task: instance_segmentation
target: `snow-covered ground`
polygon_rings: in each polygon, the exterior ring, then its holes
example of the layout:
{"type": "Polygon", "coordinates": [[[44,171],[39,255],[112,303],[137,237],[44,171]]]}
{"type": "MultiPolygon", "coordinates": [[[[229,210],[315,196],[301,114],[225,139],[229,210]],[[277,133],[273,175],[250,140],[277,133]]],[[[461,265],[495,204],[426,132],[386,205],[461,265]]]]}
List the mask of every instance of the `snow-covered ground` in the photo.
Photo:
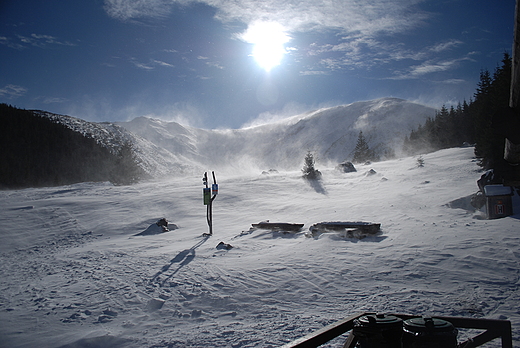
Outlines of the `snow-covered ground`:
{"type": "MultiPolygon", "coordinates": [[[[369,311],[508,319],[512,322],[515,346],[520,346],[520,204],[518,194],[514,198],[515,216],[487,221],[483,212],[471,209],[467,198],[477,190],[476,181],[481,174],[473,157],[473,148],[455,148],[424,155],[424,168],[417,167],[417,158],[412,157],[358,166],[358,172],[345,174],[317,165],[324,179],[312,186],[302,179],[299,171],[251,175],[216,175],[221,189],[213,206],[214,236],[206,239],[201,235],[208,230],[202,198],[202,175],[116,187],[106,183],[85,183],[62,187],[0,191],[0,347],[276,347],[359,311],[369,311]],[[382,234],[360,240],[344,238],[338,232],[306,237],[310,225],[325,221],[367,221],[381,223],[382,234]],[[251,224],[263,221],[305,223],[302,233],[285,234],[261,230],[250,230],[251,224]],[[135,236],[163,217],[180,228],[165,233],[135,236]],[[231,250],[215,248],[220,241],[231,244],[231,250]],[[372,168],[377,174],[367,175],[372,168]]],[[[340,347],[342,342],[339,338],[327,346],[340,347]]]]}

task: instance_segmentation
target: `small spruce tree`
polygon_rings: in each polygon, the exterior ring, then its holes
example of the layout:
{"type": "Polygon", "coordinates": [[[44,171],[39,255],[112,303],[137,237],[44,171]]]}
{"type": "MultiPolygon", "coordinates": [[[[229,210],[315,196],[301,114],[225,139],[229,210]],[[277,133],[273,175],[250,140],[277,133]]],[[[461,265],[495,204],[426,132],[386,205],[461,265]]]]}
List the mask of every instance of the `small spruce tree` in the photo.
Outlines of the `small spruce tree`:
{"type": "Polygon", "coordinates": [[[417,167],[424,167],[424,159],[422,155],[418,157],[417,160],[417,167]]]}
{"type": "Polygon", "coordinates": [[[315,162],[313,154],[309,151],[306,155],[304,161],[304,166],[302,170],[304,178],[312,180],[318,179],[322,176],[320,171],[315,169],[314,164],[315,166],[315,162]]]}
{"type": "Polygon", "coordinates": [[[353,162],[358,163],[363,163],[365,162],[374,160],[375,158],[374,152],[369,148],[368,143],[365,138],[362,131],[360,131],[357,142],[354,152],[353,158],[353,162]]]}

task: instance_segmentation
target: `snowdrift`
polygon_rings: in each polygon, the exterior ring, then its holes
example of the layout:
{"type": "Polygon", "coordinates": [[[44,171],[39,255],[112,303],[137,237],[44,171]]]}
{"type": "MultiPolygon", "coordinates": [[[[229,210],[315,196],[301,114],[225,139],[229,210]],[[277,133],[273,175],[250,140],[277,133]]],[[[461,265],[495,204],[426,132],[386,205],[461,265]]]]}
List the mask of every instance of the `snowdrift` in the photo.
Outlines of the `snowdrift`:
{"type": "MultiPolygon", "coordinates": [[[[87,183],[51,188],[0,191],[0,263],[0,346],[8,347],[276,347],[359,311],[368,311],[506,319],[512,322],[515,345],[520,345],[520,272],[520,202],[517,194],[513,197],[515,216],[487,221],[484,213],[460,202],[477,190],[476,181],[480,176],[472,148],[455,148],[424,155],[424,167],[417,167],[417,159],[412,157],[360,166],[356,173],[341,173],[330,167],[320,167],[323,174],[319,191],[302,179],[300,171],[281,171],[267,175],[225,175],[218,173],[220,190],[213,207],[213,238],[201,237],[207,230],[200,175],[116,187],[106,183],[87,183]],[[360,240],[329,232],[307,238],[308,227],[323,221],[371,221],[381,223],[381,233],[360,240]],[[301,232],[286,234],[258,230],[248,233],[251,224],[267,220],[305,224],[301,232]],[[135,236],[163,216],[180,228],[168,232],[135,236]],[[231,250],[216,248],[220,241],[233,245],[231,250]],[[372,168],[376,174],[365,175],[372,168]]],[[[338,347],[344,337],[329,343],[328,347],[338,347]]]]}

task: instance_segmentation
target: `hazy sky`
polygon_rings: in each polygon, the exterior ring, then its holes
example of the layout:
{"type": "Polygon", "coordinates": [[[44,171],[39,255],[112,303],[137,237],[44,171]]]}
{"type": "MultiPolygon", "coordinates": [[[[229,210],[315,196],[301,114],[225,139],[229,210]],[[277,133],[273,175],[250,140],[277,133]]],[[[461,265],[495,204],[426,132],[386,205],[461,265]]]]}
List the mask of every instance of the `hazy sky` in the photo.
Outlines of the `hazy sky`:
{"type": "Polygon", "coordinates": [[[292,115],[318,108],[390,96],[419,102],[437,107],[471,99],[482,68],[493,72],[506,52],[511,53],[515,0],[145,0],[0,0],[0,102],[27,109],[39,109],[78,117],[92,121],[128,120],[140,115],[179,121],[203,128],[231,127],[237,128],[258,118],[267,119],[292,115]]]}

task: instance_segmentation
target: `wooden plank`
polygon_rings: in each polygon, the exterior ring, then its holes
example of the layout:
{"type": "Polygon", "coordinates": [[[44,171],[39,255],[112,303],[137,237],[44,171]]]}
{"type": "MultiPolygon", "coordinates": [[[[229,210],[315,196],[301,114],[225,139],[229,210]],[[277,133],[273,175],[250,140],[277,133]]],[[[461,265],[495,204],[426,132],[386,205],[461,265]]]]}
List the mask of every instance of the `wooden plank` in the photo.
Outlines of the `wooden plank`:
{"type": "Polygon", "coordinates": [[[337,221],[335,222],[323,222],[315,224],[311,226],[311,230],[315,229],[320,230],[334,230],[353,229],[357,229],[363,232],[367,233],[374,234],[380,231],[381,223],[359,222],[345,222],[337,221]]]}
{"type": "Polygon", "coordinates": [[[518,0],[516,2],[514,22],[514,40],[512,50],[512,76],[510,90],[510,107],[514,109],[518,112],[520,104],[520,5],[518,0]]]}
{"type": "Polygon", "coordinates": [[[295,232],[300,231],[304,224],[286,223],[275,223],[265,222],[261,222],[257,224],[252,224],[253,227],[256,228],[272,230],[290,231],[294,231],[295,232]]]}
{"type": "Polygon", "coordinates": [[[323,344],[340,335],[352,329],[354,324],[354,320],[366,314],[365,312],[359,313],[339,321],[298,339],[284,345],[280,348],[313,348],[318,347],[323,344]]]}

